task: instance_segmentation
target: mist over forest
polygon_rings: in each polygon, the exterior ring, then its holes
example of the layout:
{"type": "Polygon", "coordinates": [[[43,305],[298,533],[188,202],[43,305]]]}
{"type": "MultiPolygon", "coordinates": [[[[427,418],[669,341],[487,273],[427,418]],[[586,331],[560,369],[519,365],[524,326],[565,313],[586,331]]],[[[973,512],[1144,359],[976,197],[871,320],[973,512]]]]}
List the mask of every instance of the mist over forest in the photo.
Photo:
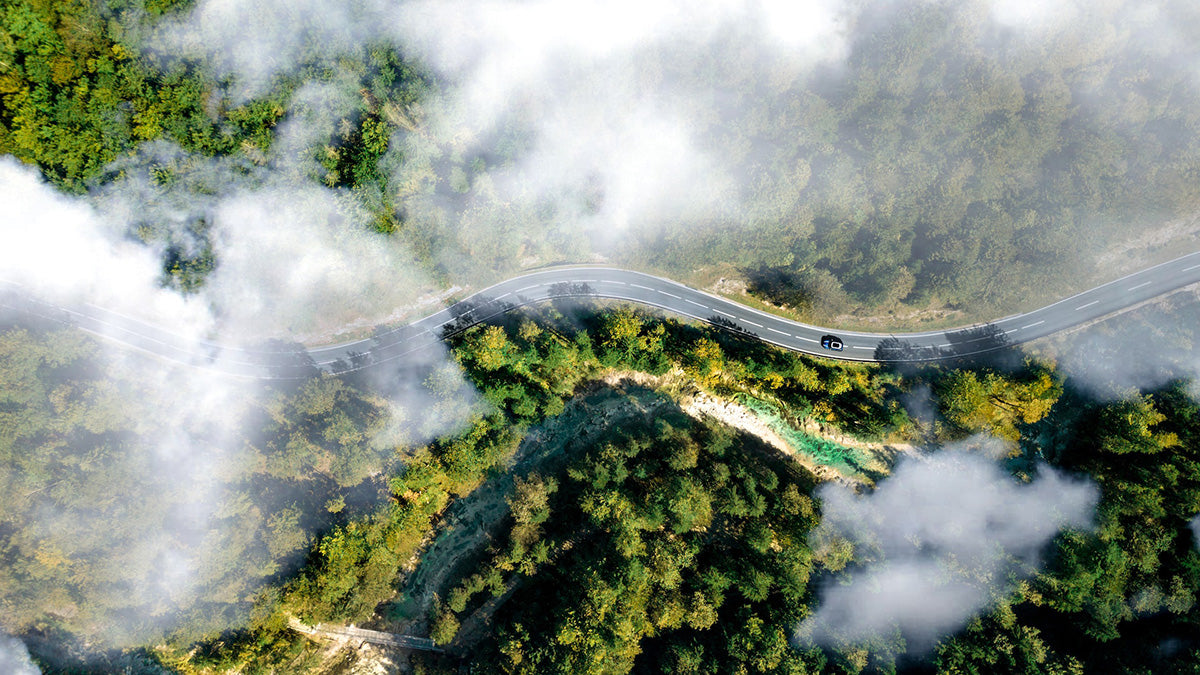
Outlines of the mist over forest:
{"type": "MultiPolygon", "coordinates": [[[[566,641],[584,626],[507,607],[477,652],[507,673],[582,664],[597,653],[653,672],[751,667],[751,672],[887,672],[929,662],[944,672],[971,672],[971,663],[1027,663],[1062,673],[1196,653],[1197,526],[1196,297],[1190,292],[999,359],[906,371],[815,362],[611,306],[560,307],[496,321],[387,369],[290,383],[234,381],[197,369],[163,363],[0,305],[0,521],[0,629],[25,641],[0,636],[0,670],[38,672],[29,658],[143,672],[193,672],[302,658],[285,617],[412,626],[450,642],[481,608],[484,589],[562,609],[553,589],[594,562],[604,571],[578,587],[619,608],[588,625],[609,642],[566,641]],[[579,442],[572,455],[509,486],[493,535],[512,545],[457,575],[412,618],[403,589],[449,508],[491,482],[596,379],[616,372],[686,375],[699,388],[798,426],[812,420],[867,441],[921,448],[882,471],[866,460],[825,486],[764,459],[760,442],[686,420],[662,400],[666,426],[612,430],[613,444],[579,442]],[[662,507],[644,477],[663,475],[680,506],[662,507]],[[693,447],[696,455],[659,462],[647,449],[693,447]],[[560,570],[551,564],[582,535],[595,533],[560,570]],[[553,636],[562,649],[534,649],[535,636],[553,636]],[[932,493],[942,508],[903,509],[932,493]],[[711,629],[728,648],[703,652],[711,629]],[[739,569],[718,559],[753,550],[739,569]],[[1005,658],[980,647],[1009,640],[1005,658]]],[[[369,0],[18,0],[0,9],[0,288],[63,306],[94,305],[149,322],[221,360],[236,361],[240,344],[290,350],[347,340],[434,312],[469,291],[546,264],[592,262],[648,271],[824,325],[893,330],[968,324],[1027,310],[1196,248],[1200,229],[1200,8],[1188,0],[1065,2],[983,0],[614,2],[369,0]]]]}
{"type": "MultiPolygon", "coordinates": [[[[170,216],[145,214],[144,236],[182,256],[181,278],[202,273],[219,256],[220,231],[245,213],[221,211],[224,200],[272,212],[270,185],[287,185],[351,210],[348,226],[390,233],[378,249],[400,267],[444,284],[478,284],[542,262],[604,259],[699,279],[714,270],[744,277],[765,298],[817,317],[901,308],[958,310],[981,320],[1057,296],[1104,277],[1093,262],[1108,247],[1192,216],[1195,207],[1196,11],[1189,3],[986,3],[725,3],[631,5],[481,2],[405,3],[358,0],[344,4],[203,2],[174,10],[112,2],[91,11],[95,25],[108,24],[127,61],[105,54],[116,73],[88,73],[86,50],[63,74],[95,81],[112,93],[45,112],[32,102],[51,96],[7,93],[12,121],[5,146],[75,192],[132,193],[128,174],[151,173],[172,209],[170,216]],[[44,134],[91,127],[89,134],[43,144],[44,134]],[[179,147],[126,154],[153,138],[179,147]]],[[[322,235],[297,229],[325,218],[316,207],[312,219],[290,218],[295,238],[308,242],[322,235]]],[[[396,299],[382,296],[374,309],[384,317],[396,299]]],[[[345,250],[346,242],[321,242],[322,249],[345,250]]],[[[259,282],[279,291],[280,279],[259,282]]]]}

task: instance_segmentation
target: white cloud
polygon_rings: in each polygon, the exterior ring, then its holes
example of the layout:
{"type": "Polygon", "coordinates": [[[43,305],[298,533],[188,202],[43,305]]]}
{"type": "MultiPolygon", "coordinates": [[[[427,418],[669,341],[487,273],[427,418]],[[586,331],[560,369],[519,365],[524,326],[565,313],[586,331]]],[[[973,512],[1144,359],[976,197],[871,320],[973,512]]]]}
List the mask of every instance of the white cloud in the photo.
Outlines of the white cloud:
{"type": "MultiPolygon", "coordinates": [[[[512,128],[526,129],[522,150],[503,165],[486,167],[496,192],[487,198],[523,213],[554,211],[541,233],[524,218],[536,242],[564,242],[582,230],[602,250],[628,228],[725,216],[737,222],[739,192],[747,179],[730,173],[725,149],[714,143],[713,129],[737,120],[698,118],[697,101],[736,95],[722,80],[765,67],[794,77],[814,64],[835,62],[847,55],[853,7],[837,1],[741,0],[580,2],[488,0],[415,1],[394,4],[373,0],[340,3],[221,0],[202,0],[189,16],[158,36],[159,44],[184,53],[207,54],[227,72],[239,76],[243,96],[261,92],[272,75],[293,70],[303,58],[334,58],[338,52],[381,41],[393,41],[440,76],[441,101],[423,101],[422,138],[413,142],[455,147],[461,155],[503,155],[494,135],[512,128]],[[713,75],[696,92],[695,66],[707,60],[713,75]]],[[[436,199],[431,203],[404,205],[428,221],[438,220],[437,209],[477,210],[496,207],[473,202],[451,204],[436,199]]],[[[413,171],[424,171],[410,145],[400,144],[393,151],[403,157],[398,184],[405,184],[413,171]]],[[[761,103],[747,99],[732,105],[737,115],[761,103]]],[[[467,239],[461,227],[453,226],[447,242],[467,239]]],[[[534,253],[557,257],[578,252],[541,250],[534,253]]]]}
{"type": "MultiPolygon", "coordinates": [[[[26,200],[23,209],[40,214],[45,225],[26,237],[36,256],[10,256],[23,277],[44,290],[49,282],[74,291],[77,297],[192,335],[187,326],[200,326],[227,341],[279,338],[299,340],[326,337],[349,323],[379,322],[434,288],[404,244],[368,228],[370,216],[356,196],[305,179],[316,166],[308,156],[353,109],[344,85],[324,84],[303,87],[297,94],[296,110],[280,124],[272,153],[259,166],[192,156],[165,142],[148,143],[117,165],[121,176],[85,201],[56,194],[25,167],[19,190],[35,189],[36,200],[26,200]],[[206,236],[216,265],[196,294],[189,297],[162,287],[162,246],[149,247],[133,240],[128,232],[141,224],[167,230],[174,244],[198,250],[206,236]],[[165,185],[153,175],[165,166],[178,177],[165,185]],[[47,274],[58,257],[66,260],[54,278],[47,274]],[[187,229],[202,220],[207,232],[199,236],[187,229]],[[66,256],[55,256],[59,241],[68,242],[66,256]],[[187,321],[183,307],[199,317],[187,321]],[[86,266],[73,263],[76,256],[88,260],[86,266]],[[100,282],[111,274],[119,283],[100,282]],[[146,312],[158,304],[162,311],[146,312]]],[[[0,278],[10,266],[0,259],[0,278]]]]}
{"type": "Polygon", "coordinates": [[[390,312],[397,306],[415,299],[425,287],[411,267],[400,260],[399,251],[381,236],[362,227],[367,215],[347,196],[313,185],[291,188],[273,187],[234,193],[213,208],[214,253],[219,263],[204,288],[222,322],[241,333],[301,336],[318,328],[334,328],[352,320],[390,312]]]}
{"type": "Polygon", "coordinates": [[[334,47],[352,48],[381,33],[391,23],[388,10],[391,4],[380,0],[344,0],[334,3],[316,0],[201,0],[189,14],[162,22],[149,44],[164,54],[206,57],[219,74],[238,76],[234,91],[237,99],[244,99],[265,93],[274,75],[292,72],[300,61],[323,58],[334,47]]]}
{"type": "Polygon", "coordinates": [[[990,13],[993,20],[1005,27],[1036,31],[1041,31],[1057,28],[1078,15],[1079,9],[1074,2],[1058,0],[990,0],[990,13]]]}
{"type": "Polygon", "coordinates": [[[848,48],[846,41],[849,32],[848,3],[831,0],[814,0],[803,2],[792,0],[762,0],[760,21],[770,37],[781,45],[797,52],[800,56],[821,60],[841,59],[848,48]]]}
{"type": "MultiPolygon", "coordinates": [[[[487,157],[486,176],[492,178],[491,212],[474,196],[407,197],[403,209],[429,231],[443,217],[482,212],[494,222],[505,207],[517,210],[535,250],[516,244],[502,256],[530,261],[587,257],[586,245],[601,249],[635,228],[716,219],[733,227],[755,219],[758,189],[793,170],[798,158],[772,154],[788,143],[764,121],[787,113],[797,89],[818,65],[842,66],[855,45],[893,16],[931,0],[868,3],[842,0],[574,0],[439,0],[322,2],[318,0],[202,0],[155,38],[163,50],[206,56],[240,80],[239,88],[261,94],[272,75],[296,71],[300,62],[316,59],[335,69],[338,54],[389,41],[439,77],[432,99],[420,102],[419,131],[393,148],[394,164],[403,165],[395,185],[408,185],[416,170],[445,192],[460,157],[487,157]],[[447,148],[452,161],[426,165],[418,146],[447,148]],[[529,216],[550,212],[543,222],[529,216]]],[[[985,52],[1006,59],[1021,51],[1062,62],[1090,62],[1093,42],[1129,52],[1123,44],[1150,42],[1165,60],[1195,40],[1179,29],[1179,2],[1125,3],[1044,2],[1037,0],[982,0],[964,3],[940,3],[984,24],[978,36],[985,52]],[[999,39],[986,29],[987,19],[1005,29],[999,39]],[[1098,34],[1109,22],[1132,30],[1098,34]]],[[[460,255],[470,246],[456,241],[460,223],[447,223],[438,243],[460,255]]],[[[819,209],[824,198],[845,207],[842,191],[834,185],[825,196],[806,191],[799,198],[819,209]]],[[[886,206],[891,195],[886,189],[850,209],[859,212],[886,206]]],[[[908,124],[937,123],[941,118],[935,104],[928,113],[910,114],[908,124]]],[[[856,154],[852,130],[828,140],[856,154]]],[[[839,165],[828,166],[820,179],[835,182],[839,165]]],[[[1107,109],[1109,96],[1095,97],[1107,109]]]]}
{"type": "Polygon", "coordinates": [[[1052,356],[1071,384],[1093,397],[1104,400],[1123,398],[1135,390],[1152,390],[1178,379],[1193,380],[1193,395],[1200,378],[1200,346],[1197,342],[1194,328],[1200,313],[1200,292],[1192,290],[1176,293],[1137,310],[1123,313],[1074,332],[1046,339],[1039,346],[1052,356]]]}
{"type": "Polygon", "coordinates": [[[28,651],[22,642],[12,637],[0,634],[0,672],[10,675],[41,675],[41,671],[31,661],[28,651]]]}
{"type": "MultiPolygon", "coordinates": [[[[424,0],[401,4],[394,34],[424,60],[449,78],[464,108],[475,112],[477,126],[513,103],[514,98],[546,93],[545,84],[561,80],[563,74],[610,69],[615,64],[623,64],[618,79],[634,75],[633,60],[670,58],[669,52],[685,46],[705,45],[730,30],[766,37],[765,43],[752,46],[772,48],[776,57],[786,60],[818,61],[841,58],[846,50],[847,21],[839,3],[829,0],[811,2],[710,0],[696,2],[619,0],[610,3],[591,0],[567,3],[545,0],[522,2],[499,0],[458,0],[450,2],[424,0]]],[[[589,92],[596,97],[615,95],[600,89],[589,92]]]]}
{"type": "Polygon", "coordinates": [[[814,539],[844,537],[855,543],[857,561],[863,564],[838,583],[829,582],[821,589],[815,613],[799,628],[799,634],[822,644],[853,643],[888,634],[898,627],[914,649],[923,649],[965,624],[971,617],[1010,590],[1011,579],[1031,573],[1038,565],[1040,551],[1062,527],[1087,527],[1099,495],[1094,486],[1067,477],[1044,465],[1030,484],[1019,484],[1004,472],[988,452],[980,453],[973,447],[948,448],[926,458],[901,460],[892,474],[871,493],[856,496],[846,487],[828,484],[820,489],[823,519],[814,539]]]}
{"type": "Polygon", "coordinates": [[[766,107],[765,101],[744,98],[730,78],[760,74],[764,63],[795,78],[815,64],[837,61],[847,54],[849,17],[841,3],[710,0],[699,2],[585,2],[462,0],[451,2],[414,2],[401,5],[394,35],[444,79],[444,101],[430,110],[427,126],[436,143],[460,148],[463,154],[497,155],[496,134],[520,128],[522,148],[505,166],[488,166],[497,201],[535,211],[552,204],[545,240],[554,232],[582,232],[602,251],[632,228],[726,217],[739,223],[739,204],[748,178],[736,174],[737,157],[731,157],[719,137],[732,134],[746,111],[766,107]],[[725,101],[729,116],[712,117],[713,100],[725,101]]]}
{"type": "Polygon", "coordinates": [[[42,180],[35,169],[5,155],[0,160],[0,273],[0,279],[33,287],[63,303],[90,301],[118,311],[134,311],[152,321],[203,329],[210,320],[202,303],[161,288],[158,284],[162,269],[159,252],[137,243],[125,235],[126,224],[108,219],[85,201],[59,194],[42,180]]]}
{"type": "MultiPolygon", "coordinates": [[[[363,207],[350,194],[309,182],[290,182],[308,144],[304,125],[290,124],[279,131],[279,149],[261,168],[189,155],[164,143],[148,144],[119,164],[121,177],[85,198],[58,194],[37,175],[37,169],[0,157],[0,278],[21,284],[21,291],[67,307],[87,303],[137,317],[187,338],[254,343],[265,337],[292,339],[325,333],[351,320],[381,319],[416,299],[429,285],[403,246],[369,230],[363,207]],[[141,225],[165,230],[173,243],[197,249],[208,236],[217,264],[204,285],[191,295],[163,286],[163,244],[146,245],[131,233],[141,225]],[[208,232],[198,236],[187,228],[201,219],[208,232]],[[151,178],[164,170],[176,173],[177,181],[151,178]]],[[[153,637],[151,630],[170,630],[180,611],[219,591],[229,603],[250,596],[262,578],[257,569],[229,570],[229,559],[260,545],[222,524],[232,510],[251,508],[226,501],[237,491],[226,483],[248,462],[246,439],[260,431],[240,426],[253,400],[263,394],[261,383],[230,379],[212,371],[148,361],[105,342],[99,364],[120,373],[119,396],[142,430],[155,429],[153,436],[126,442],[119,457],[95,452],[104,485],[79,485],[78,490],[103,496],[93,511],[65,510],[45,494],[26,530],[79,564],[115,568],[101,578],[122,579],[129,607],[147,611],[102,624],[109,644],[134,644],[153,637]]],[[[459,427],[478,400],[443,346],[371,374],[396,414],[391,426],[375,443],[375,471],[392,456],[397,442],[419,443],[459,427]],[[423,366],[439,366],[443,374],[439,415],[432,414],[435,395],[423,388],[423,366]]],[[[322,88],[307,92],[305,122],[329,129],[345,108],[344,97],[322,88]]],[[[114,594],[111,584],[84,587],[76,601],[101,616],[114,594]]],[[[240,358],[234,353],[221,353],[217,359],[240,358]]]]}
{"type": "Polygon", "coordinates": [[[560,205],[560,218],[609,238],[629,227],[647,221],[682,221],[692,217],[709,217],[727,210],[735,182],[696,144],[686,122],[648,106],[624,104],[621,110],[612,110],[613,101],[590,105],[580,100],[549,115],[532,148],[515,168],[498,171],[493,179],[504,195],[541,199],[554,198],[560,205]]]}

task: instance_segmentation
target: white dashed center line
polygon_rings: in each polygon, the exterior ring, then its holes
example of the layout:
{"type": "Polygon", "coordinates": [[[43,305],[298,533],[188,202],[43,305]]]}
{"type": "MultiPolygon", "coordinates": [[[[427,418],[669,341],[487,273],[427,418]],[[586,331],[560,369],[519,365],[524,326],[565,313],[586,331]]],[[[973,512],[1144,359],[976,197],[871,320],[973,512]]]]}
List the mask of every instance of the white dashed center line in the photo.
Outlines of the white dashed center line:
{"type": "Polygon", "coordinates": [[[630,286],[641,289],[646,290],[655,290],[655,289],[637,284],[632,284],[631,282],[630,286]]]}
{"type": "Polygon", "coordinates": [[[681,299],[681,297],[667,292],[665,291],[659,290],[658,292],[664,295],[677,299],[681,299]]]}
{"type": "Polygon", "coordinates": [[[686,302],[703,308],[708,309],[706,305],[702,304],[690,299],[686,299],[686,302]]]}
{"type": "Polygon", "coordinates": [[[713,308],[713,311],[717,313],[725,316],[731,318],[736,318],[733,314],[729,314],[718,309],[713,308]]]}
{"type": "Polygon", "coordinates": [[[1129,291],[1133,291],[1149,285],[1153,282],[1148,281],[1130,288],[1126,290],[1129,291]]]}
{"type": "Polygon", "coordinates": [[[742,319],[743,322],[763,329],[763,325],[744,319],[742,319]]]}
{"type": "Polygon", "coordinates": [[[1097,304],[1101,301],[1096,300],[1089,303],[1080,306],[1075,308],[1075,312],[1097,304]]]}
{"type": "Polygon", "coordinates": [[[1040,321],[1024,326],[1021,327],[1022,330],[1025,329],[1031,328],[1042,324],[1046,322],[1043,320],[1044,321],[1040,321]]]}
{"type": "Polygon", "coordinates": [[[1194,265],[1183,269],[1184,272],[1199,268],[1200,268],[1200,265],[1194,265]]]}
{"type": "Polygon", "coordinates": [[[785,332],[772,328],[767,327],[769,328],[766,329],[783,335],[791,336],[791,335],[785,332]]]}

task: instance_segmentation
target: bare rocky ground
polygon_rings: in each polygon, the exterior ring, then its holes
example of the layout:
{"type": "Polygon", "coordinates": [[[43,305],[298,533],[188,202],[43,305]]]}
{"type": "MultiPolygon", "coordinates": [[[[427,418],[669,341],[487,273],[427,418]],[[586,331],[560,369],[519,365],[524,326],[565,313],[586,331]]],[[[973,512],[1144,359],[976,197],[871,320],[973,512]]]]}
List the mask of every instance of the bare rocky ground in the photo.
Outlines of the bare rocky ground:
{"type": "MultiPolygon", "coordinates": [[[[817,463],[800,449],[794,447],[772,429],[770,425],[751,410],[735,402],[721,399],[702,392],[698,392],[680,403],[684,411],[696,418],[710,417],[758,438],[798,462],[821,480],[852,484],[856,482],[831,468],[817,463]]],[[[885,472],[894,464],[899,455],[914,452],[914,447],[908,444],[867,443],[840,433],[831,427],[809,419],[801,429],[807,434],[825,439],[844,446],[860,449],[875,458],[870,468],[885,472]]]]}
{"type": "MultiPolygon", "coordinates": [[[[605,377],[604,381],[612,385],[625,381],[631,381],[650,388],[671,392],[684,412],[697,419],[708,417],[755,437],[798,462],[822,481],[854,483],[831,468],[820,464],[804,453],[803,449],[794,447],[772,429],[770,425],[752,410],[734,401],[716,396],[704,391],[692,384],[682,372],[671,372],[659,377],[631,371],[614,373],[605,377]]],[[[915,452],[915,447],[905,443],[867,442],[842,433],[833,426],[810,419],[805,421],[799,430],[809,435],[863,451],[875,457],[878,463],[875,468],[884,470],[894,464],[899,455],[915,452]]]]}
{"type": "Polygon", "coordinates": [[[404,672],[407,665],[407,656],[398,650],[383,648],[356,640],[322,638],[313,642],[321,647],[317,663],[306,667],[306,671],[318,675],[390,675],[404,672]]]}

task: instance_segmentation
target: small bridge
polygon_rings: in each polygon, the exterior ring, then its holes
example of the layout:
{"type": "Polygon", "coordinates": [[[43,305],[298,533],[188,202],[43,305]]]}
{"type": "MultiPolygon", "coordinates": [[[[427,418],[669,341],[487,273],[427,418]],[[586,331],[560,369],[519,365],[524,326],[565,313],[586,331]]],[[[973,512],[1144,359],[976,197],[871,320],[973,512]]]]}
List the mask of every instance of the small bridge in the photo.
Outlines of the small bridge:
{"type": "Polygon", "coordinates": [[[360,628],[353,626],[327,626],[323,624],[318,624],[314,627],[305,624],[295,617],[290,617],[289,622],[289,627],[303,634],[316,637],[325,637],[339,639],[352,639],[379,645],[432,652],[443,653],[442,649],[438,648],[432,639],[408,635],[396,634],[360,628]]]}

